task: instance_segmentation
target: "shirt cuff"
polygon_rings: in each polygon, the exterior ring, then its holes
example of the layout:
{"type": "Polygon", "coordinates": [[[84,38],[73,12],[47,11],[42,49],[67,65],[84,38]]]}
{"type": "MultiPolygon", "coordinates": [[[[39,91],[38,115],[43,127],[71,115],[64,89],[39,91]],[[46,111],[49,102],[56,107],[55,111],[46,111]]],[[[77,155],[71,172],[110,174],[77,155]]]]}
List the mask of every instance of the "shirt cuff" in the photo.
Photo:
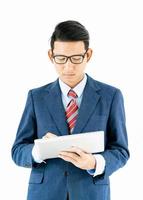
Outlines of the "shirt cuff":
{"type": "Polygon", "coordinates": [[[95,169],[87,170],[88,173],[94,177],[103,173],[105,169],[105,160],[103,156],[99,154],[94,154],[94,155],[96,162],[96,168],[95,169]]]}
{"type": "Polygon", "coordinates": [[[34,146],[32,150],[32,156],[34,160],[36,163],[40,163],[45,162],[41,159],[40,158],[38,150],[34,144],[34,146]]]}

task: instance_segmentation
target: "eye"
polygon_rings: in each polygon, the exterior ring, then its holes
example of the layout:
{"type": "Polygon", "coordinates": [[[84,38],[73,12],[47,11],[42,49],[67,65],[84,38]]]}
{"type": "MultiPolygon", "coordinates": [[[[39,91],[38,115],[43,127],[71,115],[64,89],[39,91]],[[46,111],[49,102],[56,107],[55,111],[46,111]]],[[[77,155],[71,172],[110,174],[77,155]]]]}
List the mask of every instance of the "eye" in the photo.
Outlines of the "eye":
{"type": "Polygon", "coordinates": [[[80,62],[83,58],[83,57],[79,55],[78,57],[78,55],[76,56],[71,57],[72,61],[75,62],[80,62]]]}
{"type": "Polygon", "coordinates": [[[66,58],[62,56],[56,56],[55,58],[59,60],[65,60],[66,58]]]}
{"type": "Polygon", "coordinates": [[[81,56],[73,56],[72,59],[76,60],[80,60],[81,58],[81,56]]]}
{"type": "Polygon", "coordinates": [[[57,62],[61,63],[66,61],[66,57],[62,56],[55,56],[54,58],[56,62],[57,62]]]}

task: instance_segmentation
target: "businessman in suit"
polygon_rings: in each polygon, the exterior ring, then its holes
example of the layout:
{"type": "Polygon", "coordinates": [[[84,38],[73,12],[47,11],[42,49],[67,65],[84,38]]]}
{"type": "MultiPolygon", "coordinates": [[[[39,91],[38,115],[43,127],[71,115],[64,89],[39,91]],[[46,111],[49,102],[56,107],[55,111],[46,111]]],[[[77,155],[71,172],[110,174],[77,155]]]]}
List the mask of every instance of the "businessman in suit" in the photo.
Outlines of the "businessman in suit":
{"type": "Polygon", "coordinates": [[[110,187],[109,176],[117,170],[125,165],[129,157],[127,137],[125,121],[125,116],[123,98],[120,90],[114,87],[93,79],[84,72],[87,65],[92,55],[92,50],[89,46],[89,36],[88,32],[84,26],[78,22],[69,20],[60,23],[56,26],[51,38],[51,48],[47,53],[58,74],[58,79],[51,83],[41,87],[29,91],[27,101],[12,149],[12,157],[15,163],[20,166],[32,168],[29,183],[27,199],[30,200],[93,200],[110,200],[110,187]],[[65,135],[96,131],[104,130],[105,136],[105,151],[101,153],[92,154],[85,152],[81,149],[74,147],[60,153],[58,157],[53,159],[41,160],[37,150],[34,144],[34,139],[55,137],[65,135]]]}

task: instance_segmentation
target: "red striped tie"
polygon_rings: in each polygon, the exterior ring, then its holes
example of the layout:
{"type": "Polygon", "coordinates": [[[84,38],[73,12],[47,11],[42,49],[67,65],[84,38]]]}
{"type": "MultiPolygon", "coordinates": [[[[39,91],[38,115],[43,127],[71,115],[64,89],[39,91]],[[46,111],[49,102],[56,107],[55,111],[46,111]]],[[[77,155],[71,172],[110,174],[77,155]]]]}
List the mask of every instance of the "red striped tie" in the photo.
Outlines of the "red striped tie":
{"type": "Polygon", "coordinates": [[[71,89],[68,93],[68,96],[72,98],[68,105],[67,104],[66,112],[66,116],[69,129],[70,133],[72,133],[73,129],[74,129],[78,114],[78,106],[76,102],[77,94],[72,90],[71,89]]]}

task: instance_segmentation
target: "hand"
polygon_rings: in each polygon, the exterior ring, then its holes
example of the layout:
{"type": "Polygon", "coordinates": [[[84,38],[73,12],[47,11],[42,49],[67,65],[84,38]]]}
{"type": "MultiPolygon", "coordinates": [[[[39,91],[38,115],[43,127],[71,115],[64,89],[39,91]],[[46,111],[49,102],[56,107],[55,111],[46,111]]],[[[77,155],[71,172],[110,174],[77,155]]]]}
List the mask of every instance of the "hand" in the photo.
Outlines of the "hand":
{"type": "MultiPolygon", "coordinates": [[[[45,164],[46,162],[40,158],[39,152],[35,144],[32,150],[32,154],[33,158],[35,161],[35,162],[40,163],[44,162],[45,164]]],[[[49,132],[47,133],[41,138],[46,139],[47,139],[55,137],[56,137],[58,136],[52,133],[49,132]]]]}
{"type": "Polygon", "coordinates": [[[58,157],[59,157],[66,161],[70,162],[76,166],[77,167],[81,169],[87,170],[94,169],[95,169],[96,165],[96,161],[94,156],[92,154],[85,152],[81,149],[77,147],[70,147],[72,148],[68,149],[65,151],[60,152],[60,153],[58,157]]]}
{"type": "Polygon", "coordinates": [[[47,133],[41,138],[46,139],[47,139],[55,137],[59,137],[58,136],[52,133],[49,132],[47,133]]]}

